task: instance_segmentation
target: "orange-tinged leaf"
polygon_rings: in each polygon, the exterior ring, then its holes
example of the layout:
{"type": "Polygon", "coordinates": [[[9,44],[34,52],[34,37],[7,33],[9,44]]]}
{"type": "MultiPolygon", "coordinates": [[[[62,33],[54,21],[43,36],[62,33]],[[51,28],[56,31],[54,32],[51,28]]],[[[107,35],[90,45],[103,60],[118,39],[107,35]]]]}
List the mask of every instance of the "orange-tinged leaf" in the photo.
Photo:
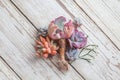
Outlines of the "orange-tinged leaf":
{"type": "Polygon", "coordinates": [[[44,53],[46,54],[43,54],[43,57],[46,58],[48,57],[48,54],[44,53]]]}

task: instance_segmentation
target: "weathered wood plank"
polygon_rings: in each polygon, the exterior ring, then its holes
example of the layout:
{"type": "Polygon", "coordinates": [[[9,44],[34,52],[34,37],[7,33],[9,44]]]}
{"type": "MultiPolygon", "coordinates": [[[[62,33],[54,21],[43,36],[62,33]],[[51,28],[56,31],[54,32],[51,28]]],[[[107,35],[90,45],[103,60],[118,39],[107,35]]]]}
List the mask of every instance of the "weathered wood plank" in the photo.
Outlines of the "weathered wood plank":
{"type": "Polygon", "coordinates": [[[94,21],[99,27],[111,40],[119,49],[120,51],[120,42],[119,44],[120,40],[120,34],[119,36],[120,28],[119,30],[120,24],[120,14],[119,16],[120,8],[120,1],[118,0],[74,0],[74,3],[75,1],[77,5],[78,3],[79,8],[82,8],[89,17],[93,20],[94,20],[94,21]]]}
{"type": "Polygon", "coordinates": [[[61,7],[53,0],[52,1],[48,0],[43,0],[45,1],[39,0],[30,0],[29,2],[25,0],[23,0],[23,2],[20,1],[22,0],[10,0],[14,3],[12,4],[16,4],[17,7],[21,10],[22,10],[23,14],[25,14],[26,17],[33,23],[34,23],[34,25],[38,28],[48,26],[49,22],[55,18],[62,15],[68,17],[66,18],[71,17],[67,14],[65,14],[63,9],[61,9],[61,7]]]}
{"type": "Polygon", "coordinates": [[[20,80],[20,79],[11,69],[4,61],[0,56],[0,80],[20,80]]]}
{"type": "Polygon", "coordinates": [[[109,9],[114,17],[117,19],[117,17],[120,22],[119,16],[120,18],[120,13],[119,15],[120,11],[120,0],[102,0],[102,2],[108,9],[109,7],[109,9]]]}
{"type": "Polygon", "coordinates": [[[34,47],[33,47],[35,43],[34,41],[36,34],[37,31],[25,18],[12,4],[9,0],[1,0],[0,3],[0,54],[6,61],[16,72],[23,80],[40,80],[38,79],[45,80],[75,80],[73,79],[79,80],[83,80],[81,76],[73,69],[72,68],[70,72],[69,70],[69,74],[65,73],[61,73],[53,63],[48,63],[49,60],[37,59],[35,56],[35,52],[34,47]],[[75,77],[72,75],[76,75],[75,77]]]}
{"type": "Polygon", "coordinates": [[[9,64],[20,76],[23,80],[31,80],[35,79],[37,80],[42,79],[44,80],[49,78],[50,79],[56,79],[60,80],[59,76],[53,72],[51,68],[42,60],[39,60],[39,61],[35,59],[34,48],[32,44],[34,44],[34,40],[30,37],[36,36],[33,33],[37,32],[31,24],[25,20],[23,19],[26,19],[15,10],[14,6],[11,5],[9,1],[9,4],[7,0],[3,0],[5,1],[1,1],[2,5],[1,7],[0,5],[0,23],[1,27],[0,32],[0,44],[1,42],[0,54],[9,64]],[[35,62],[38,61],[38,63],[35,62]],[[27,32],[28,31],[30,32],[27,32]],[[32,36],[29,36],[30,35],[32,36]]]}
{"type": "Polygon", "coordinates": [[[90,41],[90,42],[92,41],[94,43],[99,45],[99,53],[102,55],[98,57],[94,64],[94,66],[86,65],[86,64],[81,62],[81,64],[84,66],[79,65],[78,65],[79,61],[76,62],[78,63],[74,63],[73,66],[75,66],[78,71],[84,72],[83,73],[84,77],[86,76],[88,80],[90,79],[93,80],[97,80],[95,79],[102,80],[108,80],[110,79],[115,80],[113,79],[118,80],[120,79],[119,74],[120,76],[120,71],[119,67],[116,67],[117,64],[118,66],[120,62],[119,57],[120,57],[119,53],[120,53],[110,41],[109,39],[105,37],[105,36],[97,27],[94,23],[94,22],[89,19],[89,17],[87,17],[85,13],[80,9],[79,8],[73,1],[61,0],[61,3],[59,2],[61,4],[64,4],[65,6],[68,10],[70,12],[76,17],[80,17],[82,20],[83,25],[82,27],[83,31],[84,31],[89,35],[90,41]],[[92,69],[90,72],[90,68],[91,68],[94,70],[93,72],[98,75],[93,76],[95,77],[90,76],[92,73],[92,69]],[[83,69],[79,69],[81,68],[80,67],[82,68],[84,67],[85,71],[87,71],[87,68],[89,68],[89,69],[88,73],[85,74],[83,69]],[[114,73],[114,71],[116,72],[118,73],[114,73]],[[112,74],[112,76],[110,75],[108,74],[112,74]],[[115,66],[116,68],[116,69],[114,68],[115,66]],[[89,66],[91,67],[87,67],[88,66],[89,66]],[[114,55],[114,59],[113,57],[114,55]],[[79,67],[78,69],[77,67],[78,67],[79,67]],[[116,54],[118,55],[115,55],[116,54]],[[106,75],[107,74],[109,75],[106,75]]]}
{"type": "MultiPolygon", "coordinates": [[[[94,22],[90,20],[88,16],[80,9],[79,8],[75,3],[70,0],[71,1],[65,0],[61,0],[63,5],[61,7],[63,7],[63,9],[57,4],[56,3],[54,0],[51,0],[50,2],[47,0],[42,1],[40,0],[36,0],[32,1],[32,0],[28,2],[26,1],[17,0],[12,0],[13,3],[28,17],[30,21],[38,27],[36,28],[40,28],[37,26],[41,25],[44,25],[43,26],[49,23],[50,20],[46,20],[48,17],[50,17],[50,19],[55,18],[55,17],[60,15],[60,14],[68,17],[68,18],[72,18],[74,17],[73,16],[78,17],[81,19],[82,19],[83,27],[82,25],[82,30],[89,35],[89,43],[94,43],[99,45],[99,50],[98,50],[100,54],[96,57],[95,62],[94,60],[92,64],[88,64],[86,61],[80,60],[78,60],[71,65],[79,72],[77,73],[79,73],[83,75],[85,79],[90,80],[119,80],[120,78],[120,70],[118,66],[119,66],[120,60],[119,61],[120,54],[118,53],[120,53],[107,37],[99,29],[94,23],[94,22]],[[40,15],[45,16],[47,15],[45,13],[46,9],[40,11],[40,10],[38,9],[42,7],[40,6],[47,7],[47,10],[48,11],[50,16],[46,16],[47,18],[43,18],[45,19],[46,23],[45,21],[43,24],[40,21],[41,18],[40,15]],[[67,13],[71,13],[71,15],[69,16],[68,15],[67,13]],[[51,4],[55,3],[56,5],[54,6],[51,4]],[[36,14],[36,12],[39,13],[41,14],[36,14]],[[50,6],[48,7],[46,6],[50,6]],[[34,7],[34,11],[33,9],[34,7]],[[65,8],[65,12],[64,10],[65,8]],[[66,10],[67,8],[67,12],[66,10]],[[35,20],[36,18],[36,22],[35,20]]],[[[58,0],[57,1],[59,4],[58,0]]]]}

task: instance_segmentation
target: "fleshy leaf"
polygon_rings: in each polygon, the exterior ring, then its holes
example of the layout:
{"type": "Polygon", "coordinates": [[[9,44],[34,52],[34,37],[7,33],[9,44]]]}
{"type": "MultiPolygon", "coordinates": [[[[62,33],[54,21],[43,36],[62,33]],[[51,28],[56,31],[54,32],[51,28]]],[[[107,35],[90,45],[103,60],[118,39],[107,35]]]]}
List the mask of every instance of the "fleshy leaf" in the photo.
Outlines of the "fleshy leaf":
{"type": "Polygon", "coordinates": [[[77,30],[76,29],[70,39],[68,39],[68,41],[70,45],[71,49],[72,47],[77,48],[83,48],[87,43],[87,39],[83,33],[77,30]]]}
{"type": "Polygon", "coordinates": [[[66,21],[66,18],[62,16],[61,16],[57,18],[56,18],[54,22],[54,24],[55,24],[62,30],[63,30],[65,21],[66,21]]]}

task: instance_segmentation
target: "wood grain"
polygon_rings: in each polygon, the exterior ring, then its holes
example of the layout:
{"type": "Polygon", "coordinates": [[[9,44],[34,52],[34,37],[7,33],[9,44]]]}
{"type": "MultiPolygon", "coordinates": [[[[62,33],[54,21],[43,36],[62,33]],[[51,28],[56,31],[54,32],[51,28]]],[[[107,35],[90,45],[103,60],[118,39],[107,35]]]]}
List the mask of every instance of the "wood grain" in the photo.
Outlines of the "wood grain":
{"type": "MultiPolygon", "coordinates": [[[[79,17],[81,20],[83,24],[82,29],[89,37],[88,41],[89,43],[93,43],[99,45],[99,51],[98,49],[99,54],[94,61],[90,64],[83,60],[78,60],[72,64],[72,67],[80,74],[82,74],[86,80],[119,80],[120,78],[120,70],[119,66],[120,62],[120,53],[118,49],[116,47],[111,41],[108,37],[106,37],[105,33],[98,28],[97,23],[95,24],[85,13],[85,12],[78,7],[74,1],[70,0],[69,1],[67,0],[51,0],[50,2],[47,0],[42,1],[40,0],[35,0],[33,1],[31,0],[28,2],[24,0],[25,1],[17,0],[12,0],[12,1],[22,12],[38,29],[40,27],[38,27],[39,25],[43,26],[49,23],[50,19],[51,19],[60,15],[63,15],[70,19],[74,17],[79,17]],[[40,11],[41,10],[38,10],[42,7],[47,8],[40,11]],[[45,20],[44,21],[43,24],[40,20],[41,18],[45,20]],[[45,14],[46,9],[48,12],[50,12],[45,14]],[[46,16],[48,17],[43,17],[41,16],[46,16]],[[40,13],[41,14],[36,14],[36,13],[40,13]],[[47,16],[48,14],[50,16],[47,16]],[[47,18],[50,17],[49,19],[47,18]],[[55,4],[57,5],[54,5],[55,4]],[[48,6],[50,7],[47,7],[48,6]]],[[[113,37],[114,39],[114,36],[113,37]]]]}
{"type": "Polygon", "coordinates": [[[21,1],[22,0],[12,0],[10,1],[14,3],[12,4],[15,4],[27,18],[39,29],[41,27],[43,27],[48,26],[49,22],[55,18],[62,15],[68,17],[66,18],[71,17],[67,14],[63,12],[65,11],[61,8],[61,5],[60,7],[58,3],[57,5],[57,2],[53,0],[52,1],[48,0],[43,0],[45,1],[39,0],[30,0],[29,2],[25,0],[21,1]]]}
{"type": "MultiPolygon", "coordinates": [[[[70,69],[72,70],[68,72],[70,73],[63,73],[52,63],[48,63],[48,61],[43,59],[40,59],[36,58],[35,53],[34,46],[35,42],[34,42],[36,35],[37,30],[36,29],[19,11],[9,0],[1,0],[0,3],[0,37],[0,56],[2,56],[6,61],[14,70],[21,78],[23,80],[75,80],[73,79],[79,80],[83,80],[81,76],[73,69],[70,69]],[[77,76],[72,76],[75,75],[77,76]]],[[[46,18],[46,22],[48,22],[47,20],[46,18]]]]}
{"type": "Polygon", "coordinates": [[[11,69],[6,63],[3,59],[3,58],[0,57],[0,80],[22,80],[14,73],[15,72],[11,70],[11,69]]]}
{"type": "MultiPolygon", "coordinates": [[[[79,8],[74,2],[65,0],[63,0],[65,1],[61,0],[61,3],[65,4],[64,5],[69,11],[70,12],[76,17],[82,18],[81,19],[83,24],[82,29],[89,35],[90,41],[90,42],[92,41],[94,43],[99,45],[99,52],[101,56],[98,59],[97,57],[98,61],[96,59],[93,70],[97,68],[96,66],[95,68],[95,64],[97,66],[99,65],[99,67],[97,71],[96,72],[98,71],[99,78],[97,78],[96,76],[94,77],[93,77],[89,75],[89,76],[88,80],[91,78],[91,80],[95,80],[95,77],[96,77],[96,78],[96,79],[105,80],[103,79],[108,80],[111,78],[113,80],[116,78],[116,79],[117,80],[119,80],[120,79],[119,74],[119,67],[116,67],[115,73],[117,70],[118,74],[117,75],[118,75],[117,79],[116,76],[115,78],[116,74],[113,73],[114,70],[112,69],[116,66],[114,65],[116,61],[114,60],[117,60],[117,64],[115,65],[119,65],[120,62],[118,61],[120,61],[119,58],[120,57],[119,52],[120,54],[119,50],[116,49],[114,45],[110,42],[108,38],[105,37],[105,36],[94,23],[94,22],[89,19],[89,17],[87,17],[85,13],[80,9],[79,8]],[[104,74],[107,74],[109,74],[107,73],[111,74],[111,70],[113,75],[109,77],[107,77],[109,76],[104,74]],[[107,69],[106,71],[105,69],[105,64],[107,69]],[[102,69],[104,73],[100,73],[102,72],[102,69]],[[116,56],[113,54],[117,54],[116,56]],[[99,62],[100,64],[98,64],[99,62]],[[100,68],[100,72],[99,70],[100,68]]],[[[81,68],[79,68],[78,72],[79,70],[81,71],[83,71],[79,69],[81,68]]],[[[83,76],[86,76],[86,74],[84,73],[85,75],[83,76]]],[[[75,63],[74,66],[76,67],[75,63]]],[[[81,63],[84,64],[86,63],[81,63]]],[[[79,67],[81,66],[77,66],[79,67]]],[[[87,72],[87,69],[86,70],[87,72]]]]}
{"type": "Polygon", "coordinates": [[[120,1],[118,0],[74,0],[74,1],[79,7],[79,8],[83,9],[86,14],[93,20],[104,33],[110,40],[111,38],[112,44],[113,42],[115,46],[116,44],[116,46],[120,51],[120,34],[119,36],[120,32],[120,28],[119,30],[120,24],[120,17],[119,13],[120,11],[120,1]]]}

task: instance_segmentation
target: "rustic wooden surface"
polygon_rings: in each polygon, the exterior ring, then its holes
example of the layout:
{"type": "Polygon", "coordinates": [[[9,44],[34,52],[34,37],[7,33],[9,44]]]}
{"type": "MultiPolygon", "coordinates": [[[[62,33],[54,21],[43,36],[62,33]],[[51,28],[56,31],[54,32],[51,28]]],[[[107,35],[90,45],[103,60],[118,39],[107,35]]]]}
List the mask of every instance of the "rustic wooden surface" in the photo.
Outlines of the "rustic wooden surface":
{"type": "Polygon", "coordinates": [[[120,0],[0,0],[0,80],[120,80],[120,34],[120,28],[119,30],[120,24],[120,0]],[[89,37],[88,40],[88,44],[95,44],[99,45],[98,51],[99,53],[94,60],[93,59],[91,63],[89,63],[81,59],[77,60],[70,65],[70,70],[66,72],[60,71],[59,70],[57,65],[56,56],[52,59],[40,59],[36,58],[35,53],[34,46],[35,42],[34,42],[36,35],[37,31],[40,27],[44,27],[48,25],[51,20],[61,15],[67,17],[65,18],[73,19],[76,17],[80,18],[83,25],[81,26],[81,30],[86,33],[89,37]]]}

